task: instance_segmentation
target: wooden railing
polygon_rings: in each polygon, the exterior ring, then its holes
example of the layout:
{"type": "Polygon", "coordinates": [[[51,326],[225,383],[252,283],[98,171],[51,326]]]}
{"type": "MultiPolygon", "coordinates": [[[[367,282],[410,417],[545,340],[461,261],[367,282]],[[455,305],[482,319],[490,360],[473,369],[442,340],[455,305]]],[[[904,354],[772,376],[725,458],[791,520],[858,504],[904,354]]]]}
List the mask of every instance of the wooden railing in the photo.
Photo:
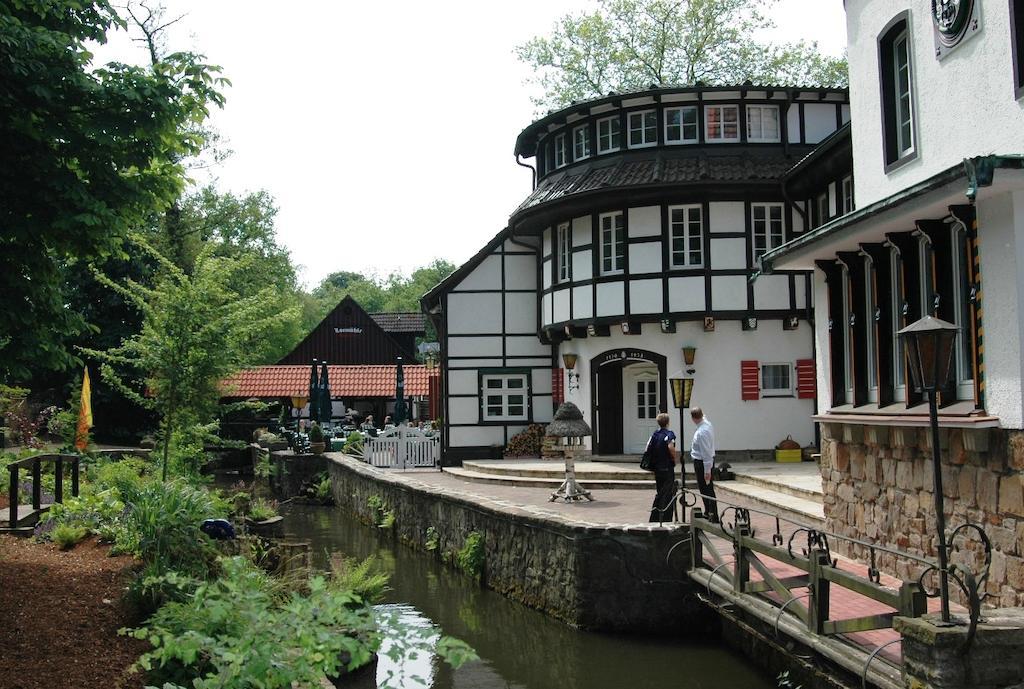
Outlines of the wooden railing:
{"type": "Polygon", "coordinates": [[[54,503],[62,503],[64,495],[64,467],[66,462],[71,468],[71,495],[77,497],[79,493],[80,456],[69,454],[41,454],[15,461],[8,465],[9,477],[9,529],[16,529],[20,521],[26,521],[42,512],[49,506],[42,505],[42,465],[52,463],[54,466],[54,503]],[[32,511],[19,517],[19,474],[21,469],[30,469],[32,480],[32,511]]]}
{"type": "MultiPolygon", "coordinates": [[[[693,508],[690,521],[693,569],[706,568],[726,579],[736,593],[752,595],[770,601],[782,611],[790,611],[803,622],[811,633],[829,636],[891,627],[894,616],[919,617],[927,612],[926,592],[919,581],[902,581],[897,590],[880,584],[878,572],[871,566],[866,577],[839,568],[828,548],[828,535],[808,527],[799,528],[791,534],[785,547],[782,533],[776,530],[770,543],[754,537],[748,510],[734,507],[735,518],[731,525],[724,525],[704,518],[701,510],[693,508]],[[833,584],[889,607],[891,612],[840,619],[830,617],[830,595],[833,584]],[[765,559],[775,560],[800,572],[791,576],[780,576],[765,559]],[[713,541],[715,537],[730,543],[732,550],[731,559],[724,555],[713,541]],[[794,553],[794,542],[799,534],[806,534],[807,546],[794,553]],[[760,575],[759,581],[751,578],[751,569],[760,575]]],[[[914,559],[930,566],[932,562],[904,553],[898,553],[901,557],[914,559]]]]}

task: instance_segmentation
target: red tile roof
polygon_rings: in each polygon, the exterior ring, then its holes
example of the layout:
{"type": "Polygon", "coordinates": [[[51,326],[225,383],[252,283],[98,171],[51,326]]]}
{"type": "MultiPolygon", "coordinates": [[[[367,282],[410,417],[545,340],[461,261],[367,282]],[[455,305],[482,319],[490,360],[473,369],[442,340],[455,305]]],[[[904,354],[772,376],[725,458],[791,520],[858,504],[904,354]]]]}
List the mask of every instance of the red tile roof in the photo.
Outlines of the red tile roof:
{"type": "MultiPolygon", "coordinates": [[[[310,365],[271,365],[244,370],[226,379],[221,383],[224,396],[232,398],[261,398],[307,396],[309,391],[310,365]]],[[[393,398],[395,394],[396,365],[328,365],[331,398],[345,399],[371,397],[393,398]]],[[[428,396],[428,380],[431,375],[438,375],[438,370],[429,373],[425,365],[408,365],[403,367],[405,376],[405,395],[410,396],[428,396]]]]}

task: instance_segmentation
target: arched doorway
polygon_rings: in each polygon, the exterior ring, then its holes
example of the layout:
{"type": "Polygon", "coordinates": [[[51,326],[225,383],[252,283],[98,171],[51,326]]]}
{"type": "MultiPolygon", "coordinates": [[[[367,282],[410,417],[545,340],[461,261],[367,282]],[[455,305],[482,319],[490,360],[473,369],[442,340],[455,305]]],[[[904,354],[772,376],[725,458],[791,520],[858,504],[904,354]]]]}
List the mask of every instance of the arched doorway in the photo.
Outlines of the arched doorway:
{"type": "Polygon", "coordinates": [[[594,453],[602,455],[639,454],[656,423],[654,419],[657,413],[667,411],[667,360],[665,356],[645,350],[633,349],[616,349],[601,353],[590,360],[591,382],[591,417],[594,421],[594,453]]]}

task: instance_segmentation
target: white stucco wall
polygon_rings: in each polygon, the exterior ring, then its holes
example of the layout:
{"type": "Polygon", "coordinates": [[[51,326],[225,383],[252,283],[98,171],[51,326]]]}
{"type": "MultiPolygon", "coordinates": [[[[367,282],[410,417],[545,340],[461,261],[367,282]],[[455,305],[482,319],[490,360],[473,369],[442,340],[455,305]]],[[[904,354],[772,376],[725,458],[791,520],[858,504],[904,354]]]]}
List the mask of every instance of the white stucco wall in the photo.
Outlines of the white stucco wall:
{"type": "MultiPolygon", "coordinates": [[[[740,361],[753,359],[767,363],[790,362],[812,358],[810,325],[803,321],[795,331],[783,331],[779,322],[764,323],[758,330],[744,332],[736,322],[719,322],[715,332],[705,333],[701,322],[677,323],[677,333],[664,335],[656,325],[644,324],[641,336],[627,336],[613,330],[611,336],[571,340],[561,344],[559,353],[567,351],[578,353],[577,371],[580,375],[580,389],[569,393],[566,386],[566,399],[577,404],[590,424],[594,422],[591,416],[591,359],[607,351],[639,348],[667,356],[668,377],[684,377],[681,347],[687,345],[697,346],[692,403],[703,407],[716,429],[717,446],[721,450],[747,450],[770,449],[789,434],[803,446],[813,442],[814,430],[810,417],[813,412],[813,400],[795,398],[765,398],[755,401],[741,401],[740,361]]],[[[671,427],[679,431],[679,411],[672,407],[671,391],[667,390],[671,427]]],[[[686,448],[693,431],[693,426],[687,415],[685,420],[686,448]]]]}
{"type": "Polygon", "coordinates": [[[986,411],[1000,418],[1003,427],[1019,429],[1024,427],[1021,402],[1024,397],[1024,375],[1021,346],[1024,335],[1024,323],[1021,318],[1021,306],[1024,302],[1024,282],[1020,278],[1024,260],[1024,192],[1014,192],[987,200],[978,206],[979,250],[982,268],[982,302],[984,310],[984,357],[986,380],[986,411]]]}
{"type": "Polygon", "coordinates": [[[850,72],[850,90],[857,208],[865,206],[961,162],[966,157],[991,154],[1024,152],[1024,108],[1014,97],[1008,0],[980,0],[983,30],[940,61],[935,56],[929,1],[923,0],[848,0],[846,7],[850,72]],[[877,39],[889,20],[909,8],[918,159],[885,175],[884,162],[877,39]]]}

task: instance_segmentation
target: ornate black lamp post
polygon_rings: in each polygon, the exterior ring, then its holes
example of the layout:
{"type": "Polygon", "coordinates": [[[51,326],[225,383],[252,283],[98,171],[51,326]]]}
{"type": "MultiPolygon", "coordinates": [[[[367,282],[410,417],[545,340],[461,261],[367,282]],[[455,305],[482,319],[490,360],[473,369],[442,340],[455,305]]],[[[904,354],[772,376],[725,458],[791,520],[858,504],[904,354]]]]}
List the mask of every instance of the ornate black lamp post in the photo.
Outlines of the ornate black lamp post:
{"type": "Polygon", "coordinates": [[[932,452],[934,504],[938,537],[939,572],[942,622],[950,623],[948,573],[948,551],[943,503],[943,493],[936,397],[937,391],[945,387],[949,378],[955,339],[959,330],[958,326],[930,316],[926,316],[897,332],[904,343],[914,386],[917,391],[926,393],[929,406],[932,452]]]}

